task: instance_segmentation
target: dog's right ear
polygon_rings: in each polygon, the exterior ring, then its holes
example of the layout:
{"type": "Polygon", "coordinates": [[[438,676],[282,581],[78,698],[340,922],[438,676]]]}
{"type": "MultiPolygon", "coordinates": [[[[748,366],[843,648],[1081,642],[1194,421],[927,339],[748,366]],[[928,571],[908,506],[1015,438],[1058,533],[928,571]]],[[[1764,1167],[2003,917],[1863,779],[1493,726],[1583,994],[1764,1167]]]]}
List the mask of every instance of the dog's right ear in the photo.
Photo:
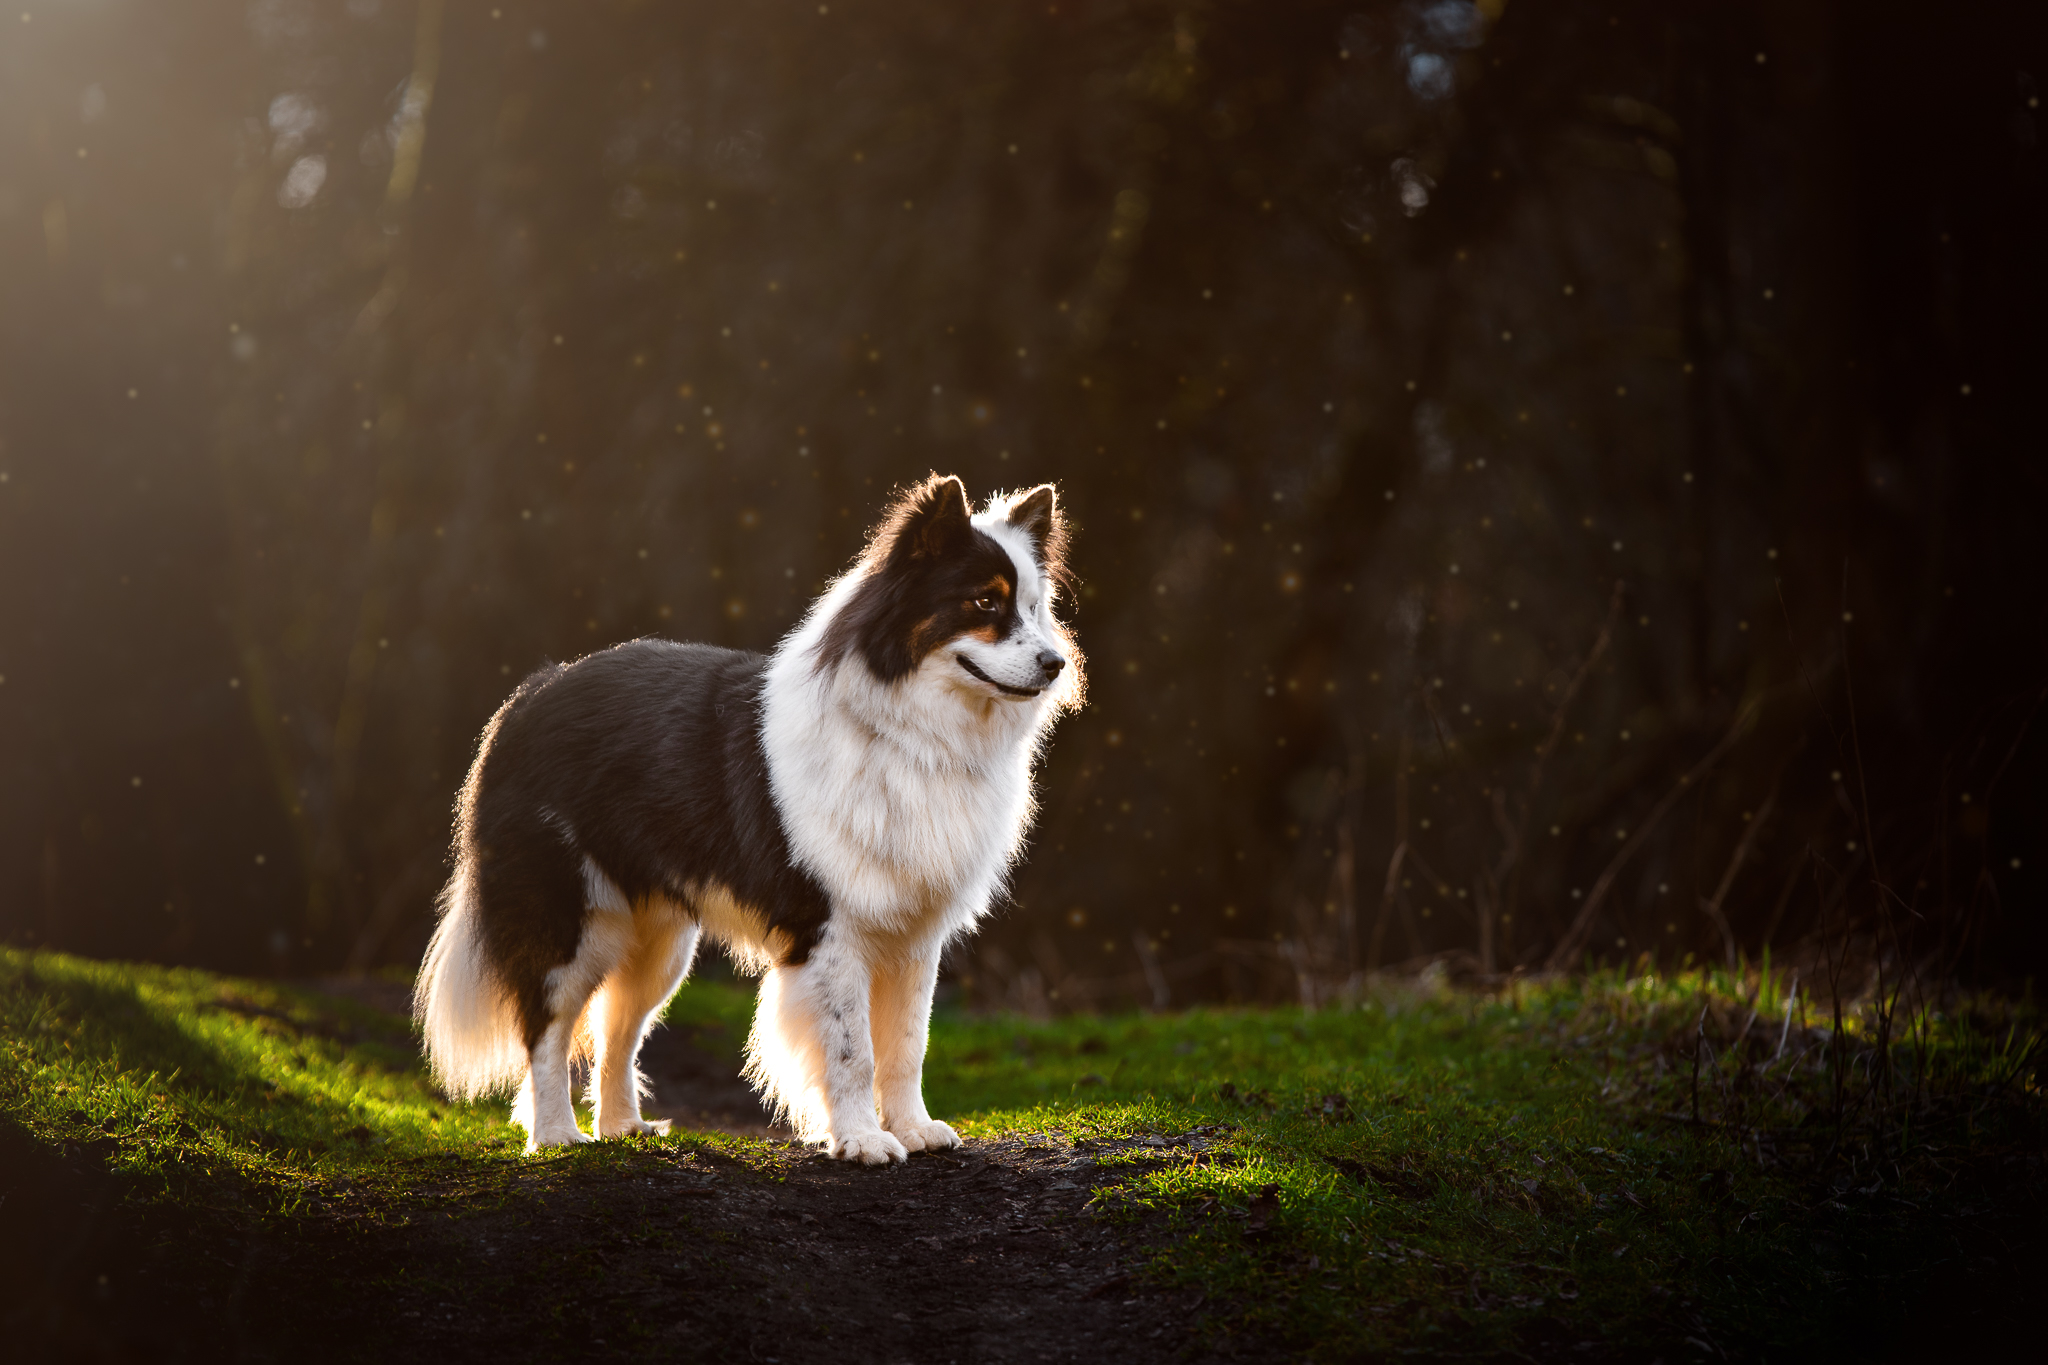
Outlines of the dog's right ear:
{"type": "Polygon", "coordinates": [[[971,514],[965,487],[957,477],[933,475],[904,493],[885,523],[889,536],[888,554],[918,559],[936,558],[955,548],[962,539],[972,534],[971,514]]]}
{"type": "Polygon", "coordinates": [[[1049,543],[1063,537],[1055,490],[1052,484],[1043,484],[1015,500],[1006,516],[1009,525],[1025,532],[1042,562],[1046,560],[1049,543]]]}

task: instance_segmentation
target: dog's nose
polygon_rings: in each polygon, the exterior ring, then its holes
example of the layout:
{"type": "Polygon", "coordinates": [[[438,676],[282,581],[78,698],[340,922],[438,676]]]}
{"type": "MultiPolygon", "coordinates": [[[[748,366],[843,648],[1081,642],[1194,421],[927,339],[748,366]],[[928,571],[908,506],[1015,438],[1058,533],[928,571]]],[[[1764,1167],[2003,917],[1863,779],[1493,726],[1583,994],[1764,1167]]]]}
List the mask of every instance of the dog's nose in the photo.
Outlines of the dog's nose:
{"type": "Polygon", "coordinates": [[[1066,665],[1065,659],[1053,651],[1041,651],[1038,656],[1038,662],[1048,683],[1057,678],[1066,665]]]}

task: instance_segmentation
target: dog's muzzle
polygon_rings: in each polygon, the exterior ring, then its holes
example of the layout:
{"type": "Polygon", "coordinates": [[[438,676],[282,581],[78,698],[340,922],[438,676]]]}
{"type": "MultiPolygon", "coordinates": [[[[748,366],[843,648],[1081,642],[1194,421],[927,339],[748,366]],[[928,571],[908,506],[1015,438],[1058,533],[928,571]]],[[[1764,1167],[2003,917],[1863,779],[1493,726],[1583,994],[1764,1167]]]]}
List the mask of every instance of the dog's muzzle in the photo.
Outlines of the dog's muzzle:
{"type": "MultiPolygon", "coordinates": [[[[1023,698],[1037,697],[1044,688],[1021,688],[1006,684],[994,679],[988,675],[963,654],[956,654],[956,660],[970,675],[1007,695],[1023,698]]],[[[1058,655],[1042,652],[1039,660],[1041,669],[1049,683],[1065,667],[1065,660],[1058,655]],[[1046,663],[1048,656],[1053,662],[1046,663]]]]}

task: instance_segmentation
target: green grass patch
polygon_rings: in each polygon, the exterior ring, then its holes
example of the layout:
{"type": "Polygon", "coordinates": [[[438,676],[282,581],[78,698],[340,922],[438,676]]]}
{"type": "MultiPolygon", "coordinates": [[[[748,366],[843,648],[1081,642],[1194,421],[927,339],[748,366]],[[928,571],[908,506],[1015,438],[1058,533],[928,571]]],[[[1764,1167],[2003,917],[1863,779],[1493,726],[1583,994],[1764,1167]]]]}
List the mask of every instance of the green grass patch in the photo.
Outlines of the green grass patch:
{"type": "Polygon", "coordinates": [[[1770,974],[1710,972],[1667,978],[1608,975],[1516,989],[1495,997],[1397,990],[1349,1011],[1221,1010],[1032,1023],[999,1019],[938,1020],[927,1087],[934,1113],[967,1115],[968,1134],[1056,1133],[1093,1150],[1116,1179],[1095,1197],[1107,1215],[1164,1234],[1153,1273],[1235,1304],[1231,1328],[1275,1335],[1333,1358],[1405,1348],[1511,1349],[1527,1342],[1591,1341],[1608,1350],[1693,1338],[1722,1349],[1828,1345],[1889,1319],[1910,1299],[1916,1273],[1950,1250],[1922,1244],[1932,1224],[1981,1212],[1995,1185],[2039,1208],[2042,1112],[2034,1010],[1991,1001],[1895,1023],[1888,1052],[1878,1055],[1874,1017],[1852,1010],[1839,1053],[1770,974]]]}
{"type": "MultiPolygon", "coordinates": [[[[1402,1349],[1513,1350],[1535,1342],[1594,1341],[1611,1350],[1690,1337],[1728,1352],[1827,1345],[1849,1321],[1877,1321],[1950,1245],[1931,1234],[1991,1212],[2028,1219],[2040,1210],[2043,1123],[2038,1016],[2027,1002],[1969,1002],[1895,1021],[1883,1047],[1871,1014],[1852,1011],[1837,1041],[1766,973],[1751,971],[1528,984],[1491,998],[1404,987],[1342,1011],[1222,1009],[1043,1021],[942,1013],[934,1020],[926,1092],[932,1109],[971,1136],[1027,1136],[1075,1145],[1075,1174],[1096,1186],[1090,1208],[1153,1249],[1150,1278],[1208,1294],[1208,1331],[1283,1341],[1331,1360],[1402,1349]]],[[[42,1151],[102,1167],[128,1201],[273,1221],[343,1213],[383,1225],[483,1208],[515,1182],[567,1183],[624,1161],[636,1145],[616,1142],[528,1160],[500,1105],[450,1105],[427,1081],[407,1022],[334,998],[211,974],[0,950],[0,1124],[42,1151]]],[[[684,989],[667,1016],[704,1046],[737,1056],[753,1003],[749,985],[715,977],[684,989]]],[[[787,1152],[747,1139],[680,1133],[668,1139],[770,1170],[787,1152]]]]}
{"type": "MultiPolygon", "coordinates": [[[[194,971],[0,949],[0,1122],[45,1149],[101,1162],[129,1201],[275,1216],[349,1208],[370,1219],[402,1221],[427,1203],[471,1199],[536,1164],[522,1155],[523,1132],[505,1121],[506,1104],[451,1104],[434,1088],[424,1069],[410,1022],[347,1000],[279,985],[194,971]]],[[[712,1030],[744,1006],[737,989],[714,985],[678,1007],[683,1018],[712,1030]]],[[[693,1134],[677,1140],[745,1147],[740,1141],[693,1134]]],[[[603,1145],[587,1156],[603,1165],[603,1145]]]]}

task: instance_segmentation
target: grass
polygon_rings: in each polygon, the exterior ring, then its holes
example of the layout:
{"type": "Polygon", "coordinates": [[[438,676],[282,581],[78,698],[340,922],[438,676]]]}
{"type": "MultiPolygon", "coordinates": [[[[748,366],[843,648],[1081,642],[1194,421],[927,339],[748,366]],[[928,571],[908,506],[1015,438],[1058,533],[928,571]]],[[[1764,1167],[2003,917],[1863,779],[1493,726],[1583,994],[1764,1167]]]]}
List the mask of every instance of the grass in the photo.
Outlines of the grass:
{"type": "MultiPolygon", "coordinates": [[[[1463,1354],[1589,1340],[1612,1352],[1693,1340],[1701,1350],[1755,1356],[1818,1350],[1889,1329],[1930,1274],[1969,1272],[1987,1218],[2028,1226],[2041,1209],[2043,1129],[2038,1017],[2028,1002],[1964,1002],[1893,1025],[1900,1042],[1880,1053],[1869,1016],[1850,1010],[1840,1046],[1761,970],[1656,977],[1603,974],[1480,997],[1406,986],[1344,1011],[1222,1009],[1047,1021],[939,1014],[926,1084],[931,1108],[972,1136],[1033,1135],[1074,1144],[1098,1166],[1093,1210],[1151,1249],[1150,1278],[1208,1295],[1208,1333],[1279,1340],[1326,1360],[1409,1350],[1463,1354]]],[[[632,1152],[614,1143],[532,1162],[498,1106],[449,1105],[426,1082],[405,1023],[344,1001],[204,973],[0,950],[0,1127],[15,1145],[101,1168],[129,1204],[276,1227],[338,1214],[386,1226],[484,1207],[516,1182],[570,1183],[632,1152]]],[[[751,991],[711,979],[684,989],[670,1023],[730,1049],[745,1032],[751,991]]],[[[742,1138],[683,1133],[667,1139],[769,1170],[781,1150],[742,1138]]]]}
{"type": "MultiPolygon", "coordinates": [[[[1837,1126],[1827,1036],[1786,1015],[1769,976],[1713,972],[1667,978],[1602,976],[1517,990],[1499,998],[1396,995],[1352,1012],[1206,1011],[1025,1026],[999,1021],[949,1021],[928,1087],[939,1108],[973,1113],[969,1133],[1051,1129],[1084,1143],[1213,1128],[1207,1152],[1122,1146],[1109,1160],[1130,1174],[1102,1203],[1109,1215],[1169,1232],[1156,1273],[1237,1303],[1239,1329],[1279,1332],[1333,1357],[1436,1343],[1499,1347],[1558,1330],[1611,1348],[1691,1337],[1719,1348],[1822,1347],[1871,1323],[1872,1299],[1949,1250],[1909,1244],[1944,1213],[1969,1217],[1985,1193],[1961,1171],[2040,1150],[2043,1112],[2026,1041],[2039,1035],[2033,1012],[2002,1007],[1931,1018],[1917,1073],[1896,1077],[1892,1101],[1863,1079],[1837,1126]],[[1701,1120],[1693,1122],[1692,1044],[1701,1039],[1701,1120]]],[[[1869,1064],[1868,1020],[1856,1016],[1844,1064],[1869,1064]]],[[[2027,1157],[2028,1199],[2038,1203],[2038,1164],[2027,1157]]]]}
{"type": "MultiPolygon", "coordinates": [[[[43,1150],[91,1157],[131,1203],[284,1218],[348,1204],[378,1221],[403,1221],[413,1210],[423,1174],[456,1182],[445,1193],[469,1196],[531,1167],[522,1154],[523,1132],[505,1122],[504,1105],[450,1104],[426,1077],[409,1022],[350,1001],[275,984],[202,972],[0,949],[0,1124],[43,1150]]],[[[727,985],[678,1001],[678,1018],[715,1029],[745,1007],[738,991],[727,985]]]]}

